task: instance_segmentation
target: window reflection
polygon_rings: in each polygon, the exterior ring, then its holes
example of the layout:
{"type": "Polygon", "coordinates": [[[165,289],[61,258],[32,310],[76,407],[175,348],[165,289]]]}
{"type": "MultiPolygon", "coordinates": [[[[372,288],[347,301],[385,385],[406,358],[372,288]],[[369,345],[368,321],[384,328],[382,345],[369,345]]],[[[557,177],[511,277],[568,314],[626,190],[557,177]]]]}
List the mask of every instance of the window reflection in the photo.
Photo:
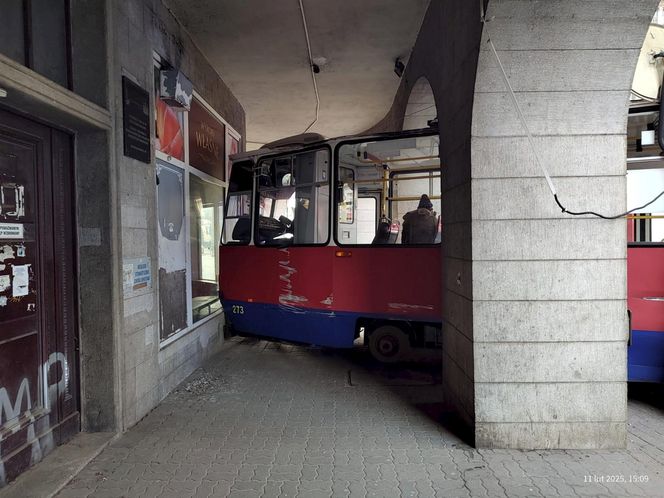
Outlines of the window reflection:
{"type": "Polygon", "coordinates": [[[205,181],[191,173],[189,186],[190,202],[190,235],[191,257],[192,293],[192,311],[194,323],[220,309],[217,281],[218,269],[218,249],[217,242],[221,235],[221,225],[223,217],[223,188],[213,183],[205,181]]]}

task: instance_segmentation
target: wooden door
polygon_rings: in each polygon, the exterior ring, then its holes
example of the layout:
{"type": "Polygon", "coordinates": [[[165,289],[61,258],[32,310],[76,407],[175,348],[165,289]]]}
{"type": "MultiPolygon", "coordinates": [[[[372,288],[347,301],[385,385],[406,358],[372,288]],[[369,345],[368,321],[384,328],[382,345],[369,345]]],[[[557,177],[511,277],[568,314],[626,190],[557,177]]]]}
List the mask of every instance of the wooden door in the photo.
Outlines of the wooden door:
{"type": "Polygon", "coordinates": [[[71,137],[62,132],[0,110],[0,486],[9,481],[78,431],[80,426],[77,368],[76,282],[72,156],[71,137]]]}

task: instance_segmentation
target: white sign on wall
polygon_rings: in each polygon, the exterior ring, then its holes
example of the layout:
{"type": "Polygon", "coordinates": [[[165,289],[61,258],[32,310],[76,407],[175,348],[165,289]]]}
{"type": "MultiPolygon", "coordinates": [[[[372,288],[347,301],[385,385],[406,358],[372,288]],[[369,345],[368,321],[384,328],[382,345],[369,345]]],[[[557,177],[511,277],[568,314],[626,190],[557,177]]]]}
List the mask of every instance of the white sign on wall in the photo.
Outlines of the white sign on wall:
{"type": "Polygon", "coordinates": [[[152,285],[151,267],[150,258],[140,258],[136,259],[125,259],[123,262],[123,289],[125,296],[144,290],[151,289],[152,285]]]}
{"type": "Polygon", "coordinates": [[[0,223],[0,239],[24,239],[24,225],[15,223],[0,223]]]}

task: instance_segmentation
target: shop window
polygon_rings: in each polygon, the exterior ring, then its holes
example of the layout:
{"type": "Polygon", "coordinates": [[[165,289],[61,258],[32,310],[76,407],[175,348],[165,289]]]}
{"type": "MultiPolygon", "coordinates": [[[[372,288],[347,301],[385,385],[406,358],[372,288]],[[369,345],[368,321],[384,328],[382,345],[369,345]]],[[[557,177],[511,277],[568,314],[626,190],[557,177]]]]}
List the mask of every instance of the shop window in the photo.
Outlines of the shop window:
{"type": "Polygon", "coordinates": [[[223,216],[223,205],[224,191],[221,186],[204,180],[191,173],[189,179],[190,227],[192,298],[192,314],[194,323],[220,309],[221,309],[218,293],[218,282],[219,260],[218,243],[220,239],[223,216]]]}
{"type": "Polygon", "coordinates": [[[160,97],[160,71],[163,66],[162,64],[156,64],[154,70],[155,96],[155,150],[162,153],[171,158],[180,161],[185,161],[184,125],[185,113],[169,106],[160,97]]]}
{"type": "Polygon", "coordinates": [[[160,237],[158,239],[159,265],[160,336],[162,340],[166,339],[187,327],[187,299],[186,240],[184,226],[186,220],[185,213],[185,192],[184,188],[185,174],[184,169],[158,159],[157,164],[157,200],[160,237]]]}
{"type": "MultiPolygon", "coordinates": [[[[163,347],[190,331],[193,326],[221,310],[218,287],[219,259],[219,242],[222,237],[222,225],[225,193],[228,186],[224,180],[226,176],[227,154],[233,139],[240,145],[239,135],[209,107],[195,91],[192,105],[193,113],[169,107],[159,97],[159,70],[170,65],[155,53],[154,67],[155,97],[155,153],[157,164],[158,245],[160,321],[160,336],[163,347]]],[[[250,169],[235,168],[229,189],[236,194],[229,199],[227,211],[235,221],[250,217],[251,193],[253,173],[250,169]]],[[[250,235],[250,227],[245,231],[250,235]]]]}

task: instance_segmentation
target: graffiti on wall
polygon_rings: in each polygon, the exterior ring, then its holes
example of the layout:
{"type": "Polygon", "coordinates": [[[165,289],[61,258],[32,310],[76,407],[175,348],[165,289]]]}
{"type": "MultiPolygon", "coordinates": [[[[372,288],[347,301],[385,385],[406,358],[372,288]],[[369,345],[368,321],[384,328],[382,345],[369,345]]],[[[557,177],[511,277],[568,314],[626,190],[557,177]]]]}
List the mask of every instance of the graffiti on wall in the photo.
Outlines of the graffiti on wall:
{"type": "Polygon", "coordinates": [[[66,392],[70,379],[69,367],[65,354],[58,352],[50,354],[46,362],[39,367],[35,377],[23,377],[18,383],[18,389],[12,389],[8,386],[0,386],[0,487],[6,484],[6,478],[5,459],[3,455],[3,442],[10,437],[23,431],[25,435],[25,445],[31,445],[31,452],[30,465],[37,463],[46,454],[54,448],[55,443],[51,432],[42,437],[40,428],[50,428],[50,412],[55,409],[55,404],[60,396],[66,392]],[[39,391],[31,383],[37,383],[42,389],[38,399],[33,399],[32,393],[39,391]],[[43,407],[47,407],[43,416],[35,414],[43,407]]]}

